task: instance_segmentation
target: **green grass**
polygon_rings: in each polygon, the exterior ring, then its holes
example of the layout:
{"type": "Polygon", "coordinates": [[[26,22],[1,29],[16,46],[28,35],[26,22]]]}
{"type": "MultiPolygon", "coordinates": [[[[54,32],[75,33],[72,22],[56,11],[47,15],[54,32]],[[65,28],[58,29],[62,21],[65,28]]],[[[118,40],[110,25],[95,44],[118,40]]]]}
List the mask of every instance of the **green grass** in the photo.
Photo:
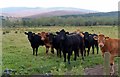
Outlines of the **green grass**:
{"type": "Polygon", "coordinates": [[[99,64],[103,64],[103,59],[101,55],[101,53],[99,50],[99,54],[96,54],[96,51],[94,55],[93,56],[91,51],[90,54],[90,56],[85,57],[85,61],[84,62],[81,60],[81,56],[77,58],[77,61],[74,61],[73,58],[75,56],[71,56],[71,63],[70,65],[66,63],[63,62],[63,57],[61,58],[57,57],[55,52],[53,55],[50,51],[48,55],[46,55],[45,51],[45,47],[39,47],[38,55],[37,57],[32,55],[32,49],[26,35],[25,36],[24,31],[32,31],[37,33],[38,32],[44,31],[49,32],[54,32],[59,31],[59,30],[64,28],[67,32],[68,31],[72,32],[78,30],[76,29],[80,29],[82,31],[87,31],[91,33],[103,33],[107,36],[114,38],[118,38],[118,32],[117,27],[107,26],[102,26],[104,27],[99,26],[95,27],[75,27],[67,26],[69,27],[51,26],[53,27],[48,27],[30,28],[15,28],[3,29],[4,33],[6,31],[10,32],[5,34],[1,37],[3,37],[2,46],[2,70],[5,70],[6,68],[11,69],[13,69],[17,71],[16,73],[17,75],[34,74],[51,74],[60,75],[69,74],[73,75],[84,74],[83,70],[87,67],[94,67],[94,66],[99,64]],[[17,31],[17,33],[14,32],[17,31]]]}

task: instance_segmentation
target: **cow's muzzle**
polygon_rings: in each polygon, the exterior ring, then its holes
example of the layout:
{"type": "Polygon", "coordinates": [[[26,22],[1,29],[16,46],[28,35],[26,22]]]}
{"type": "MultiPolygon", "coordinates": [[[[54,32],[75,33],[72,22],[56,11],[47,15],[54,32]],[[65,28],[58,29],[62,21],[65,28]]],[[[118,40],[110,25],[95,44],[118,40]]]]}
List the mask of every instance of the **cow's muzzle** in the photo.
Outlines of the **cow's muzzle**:
{"type": "Polygon", "coordinates": [[[103,43],[99,43],[99,44],[100,47],[104,47],[104,44],[103,43]]]}
{"type": "Polygon", "coordinates": [[[45,39],[46,38],[42,38],[40,39],[44,41],[45,39]]]}

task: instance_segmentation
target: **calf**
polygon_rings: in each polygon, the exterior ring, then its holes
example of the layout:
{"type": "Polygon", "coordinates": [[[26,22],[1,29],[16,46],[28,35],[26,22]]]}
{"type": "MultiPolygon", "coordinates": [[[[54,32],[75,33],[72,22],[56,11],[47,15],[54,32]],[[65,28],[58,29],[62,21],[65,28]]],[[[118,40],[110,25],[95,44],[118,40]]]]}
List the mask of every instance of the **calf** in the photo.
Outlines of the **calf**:
{"type": "MultiPolygon", "coordinates": [[[[95,46],[97,50],[97,54],[98,54],[99,48],[98,44],[98,40],[93,38],[98,36],[97,34],[91,34],[91,35],[93,39],[94,45],[95,46]]],[[[93,55],[94,53],[94,48],[93,50],[93,55]]]]}
{"type": "Polygon", "coordinates": [[[33,54],[34,56],[36,50],[36,55],[37,57],[38,48],[41,44],[42,47],[44,44],[45,43],[41,40],[41,36],[40,38],[37,34],[30,32],[27,33],[26,31],[25,33],[28,37],[28,39],[30,43],[33,50],[33,54]]]}
{"type": "MultiPolygon", "coordinates": [[[[98,35],[94,34],[89,34],[88,32],[84,32],[86,33],[83,33],[84,37],[85,46],[83,47],[88,48],[87,53],[88,56],[89,54],[91,46],[93,51],[92,53],[94,54],[94,45],[97,49],[97,55],[98,53],[98,43],[96,39],[95,41],[94,37],[98,35]]],[[[85,50],[85,54],[84,54],[86,57],[86,48],[85,50]]]]}
{"type": "Polygon", "coordinates": [[[104,53],[107,52],[111,53],[110,54],[110,60],[111,70],[110,74],[113,74],[114,72],[114,66],[113,68],[114,62],[114,57],[116,56],[120,56],[120,39],[114,39],[107,37],[106,38],[103,34],[99,34],[101,35],[97,35],[99,36],[97,37],[100,48],[102,52],[102,56],[104,57],[104,53]]]}
{"type": "Polygon", "coordinates": [[[52,33],[51,32],[48,36],[50,43],[53,47],[54,48],[57,50],[57,56],[60,56],[61,59],[61,54],[60,43],[59,36],[52,33]]]}
{"type": "Polygon", "coordinates": [[[74,60],[76,60],[77,56],[75,55],[80,54],[78,52],[80,48],[81,51],[82,59],[84,59],[83,54],[83,42],[82,38],[79,34],[69,35],[68,34],[70,33],[64,31],[66,30],[62,29],[60,32],[55,32],[58,34],[60,41],[60,47],[63,53],[64,57],[64,62],[66,62],[66,53],[68,53],[68,62],[70,65],[70,57],[72,53],[73,50],[74,52],[74,60]]]}
{"type": "Polygon", "coordinates": [[[47,38],[48,34],[49,33],[43,32],[37,34],[41,37],[42,42],[43,40],[46,48],[46,53],[48,53],[50,47],[51,47],[51,51],[54,55],[54,50],[51,44],[50,43],[48,36],[47,38]]]}

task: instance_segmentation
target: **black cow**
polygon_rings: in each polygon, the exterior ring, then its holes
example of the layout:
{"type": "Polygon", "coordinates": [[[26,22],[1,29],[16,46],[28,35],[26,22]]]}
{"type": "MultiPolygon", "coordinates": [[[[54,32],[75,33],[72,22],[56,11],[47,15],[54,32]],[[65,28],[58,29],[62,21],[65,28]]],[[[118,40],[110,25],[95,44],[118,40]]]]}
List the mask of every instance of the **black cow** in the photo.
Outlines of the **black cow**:
{"type": "MultiPolygon", "coordinates": [[[[93,37],[97,37],[99,35],[95,34],[92,34],[92,38],[94,39],[94,46],[95,46],[97,50],[97,54],[98,54],[99,48],[98,44],[98,40],[93,37]]],[[[94,55],[94,51],[93,49],[93,53],[94,55]]]]}
{"type": "Polygon", "coordinates": [[[60,56],[61,59],[61,52],[60,45],[60,41],[59,36],[52,33],[49,33],[47,37],[48,37],[50,42],[52,45],[52,47],[56,49],[57,51],[57,56],[60,56]]]}
{"type": "MultiPolygon", "coordinates": [[[[97,49],[97,55],[98,53],[98,44],[97,40],[94,39],[94,36],[98,36],[95,34],[90,34],[87,32],[83,33],[84,35],[84,40],[85,46],[83,47],[88,48],[87,53],[88,56],[89,54],[91,46],[93,51],[92,54],[94,54],[94,45],[97,49]]],[[[84,55],[86,56],[86,48],[85,51],[84,55]]]]}
{"type": "Polygon", "coordinates": [[[33,56],[35,52],[36,49],[36,55],[37,57],[38,48],[41,44],[43,47],[44,43],[41,39],[40,36],[37,35],[37,34],[30,32],[27,33],[26,31],[25,33],[28,37],[28,39],[30,43],[33,50],[33,56]]]}
{"type": "Polygon", "coordinates": [[[64,62],[66,62],[66,53],[68,53],[68,62],[70,65],[70,57],[72,53],[73,50],[74,52],[74,60],[76,60],[77,56],[78,53],[79,55],[79,48],[81,51],[82,59],[84,59],[83,54],[83,41],[82,37],[78,34],[69,35],[68,36],[69,32],[65,32],[65,30],[63,29],[59,32],[55,32],[58,34],[60,41],[60,47],[63,53],[64,57],[64,62]]]}

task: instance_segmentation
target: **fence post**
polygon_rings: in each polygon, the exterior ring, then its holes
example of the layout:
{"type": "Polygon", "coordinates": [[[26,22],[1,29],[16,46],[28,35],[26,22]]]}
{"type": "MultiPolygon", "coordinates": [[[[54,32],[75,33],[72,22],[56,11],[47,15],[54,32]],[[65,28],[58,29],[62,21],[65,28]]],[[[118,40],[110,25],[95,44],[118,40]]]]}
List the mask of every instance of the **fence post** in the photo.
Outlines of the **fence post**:
{"type": "Polygon", "coordinates": [[[110,75],[110,53],[109,52],[105,52],[104,55],[104,74],[106,75],[110,75]]]}

